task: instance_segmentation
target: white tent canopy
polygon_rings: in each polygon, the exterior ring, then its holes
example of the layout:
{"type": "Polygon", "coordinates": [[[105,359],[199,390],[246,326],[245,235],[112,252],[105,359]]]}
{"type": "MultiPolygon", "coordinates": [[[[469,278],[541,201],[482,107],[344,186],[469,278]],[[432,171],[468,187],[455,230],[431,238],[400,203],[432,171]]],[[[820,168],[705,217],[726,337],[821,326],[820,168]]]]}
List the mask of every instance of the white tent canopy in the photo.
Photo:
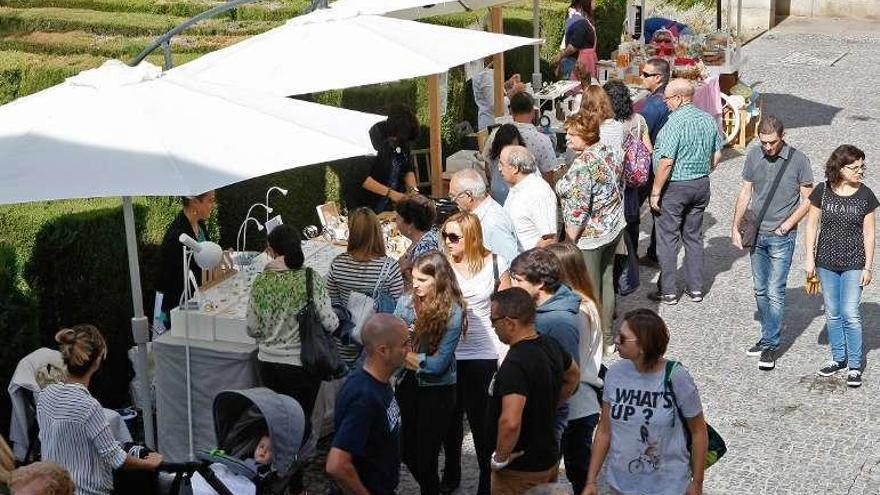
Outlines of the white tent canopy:
{"type": "Polygon", "coordinates": [[[148,324],[144,314],[131,195],[192,195],[243,180],[304,165],[375,153],[367,135],[370,127],[384,117],[202,83],[194,84],[183,79],[164,77],[159,68],[146,62],[132,68],[118,61],[108,61],[100,68],[88,70],[60,84],[0,107],[0,156],[4,157],[0,173],[0,204],[79,197],[122,196],[134,312],[132,331],[140,353],[137,365],[144,403],[144,422],[147,444],[152,446],[154,437],[147,365],[148,324]]]}
{"type": "Polygon", "coordinates": [[[363,14],[370,14],[385,15],[399,19],[414,20],[434,16],[451,14],[488,8],[511,3],[511,0],[439,0],[435,1],[429,0],[338,0],[330,5],[332,9],[347,9],[356,10],[363,14]]]}
{"type": "Polygon", "coordinates": [[[255,89],[276,95],[295,95],[333,89],[340,89],[442,73],[471,61],[521,46],[540,43],[539,39],[503,35],[402,20],[341,10],[325,9],[292,19],[282,26],[206,55],[169,71],[169,75],[176,74],[197,80],[255,89]]]}
{"type": "Polygon", "coordinates": [[[88,70],[56,86],[0,107],[0,156],[5,157],[0,172],[0,204],[53,199],[104,196],[162,195],[193,195],[242,180],[300,166],[373,153],[367,130],[384,117],[273,96],[267,96],[216,85],[187,83],[184,79],[161,76],[161,69],[145,62],[133,69],[118,61],[109,61],[100,68],[88,70]]]}

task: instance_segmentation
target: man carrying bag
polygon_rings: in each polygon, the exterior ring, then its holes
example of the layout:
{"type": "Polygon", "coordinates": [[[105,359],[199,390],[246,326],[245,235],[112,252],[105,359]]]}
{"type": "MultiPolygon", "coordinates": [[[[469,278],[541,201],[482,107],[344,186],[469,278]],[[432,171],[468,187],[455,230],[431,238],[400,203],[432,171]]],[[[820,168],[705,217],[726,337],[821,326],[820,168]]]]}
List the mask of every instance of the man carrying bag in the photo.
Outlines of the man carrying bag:
{"type": "Polygon", "coordinates": [[[760,357],[758,365],[761,370],[774,370],[783,320],[786,283],[796,242],[796,226],[805,215],[810,204],[808,198],[812,190],[813,176],[809,160],[805,154],[784,142],[784,126],[778,118],[767,114],[761,121],[758,132],[761,145],[751,148],[747,155],[742,174],[743,181],[736,203],[731,234],[732,244],[738,248],[750,248],[750,254],[756,302],[761,323],[761,339],[747,350],[747,355],[760,357]]]}

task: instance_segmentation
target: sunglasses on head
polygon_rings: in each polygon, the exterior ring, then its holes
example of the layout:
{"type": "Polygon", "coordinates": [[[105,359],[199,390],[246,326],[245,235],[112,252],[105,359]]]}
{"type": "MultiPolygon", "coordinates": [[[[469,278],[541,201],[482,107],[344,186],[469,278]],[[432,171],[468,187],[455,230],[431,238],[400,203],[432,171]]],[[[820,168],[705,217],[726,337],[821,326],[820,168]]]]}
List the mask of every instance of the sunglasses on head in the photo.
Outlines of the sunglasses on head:
{"type": "Polygon", "coordinates": [[[462,238],[462,236],[458,235],[459,234],[443,232],[442,235],[443,238],[454,244],[457,244],[462,238]]]}

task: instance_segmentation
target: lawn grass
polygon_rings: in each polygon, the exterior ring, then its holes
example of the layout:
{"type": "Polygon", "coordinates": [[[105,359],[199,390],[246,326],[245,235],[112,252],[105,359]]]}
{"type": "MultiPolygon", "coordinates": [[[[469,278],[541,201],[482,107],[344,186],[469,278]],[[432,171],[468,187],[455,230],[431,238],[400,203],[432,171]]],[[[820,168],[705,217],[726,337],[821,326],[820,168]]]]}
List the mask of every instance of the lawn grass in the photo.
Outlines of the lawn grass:
{"type": "MultiPolygon", "coordinates": [[[[184,21],[184,17],[156,14],[124,12],[105,12],[89,10],[58,8],[54,7],[25,9],[5,7],[0,7],[0,37],[29,32],[42,31],[52,32],[83,31],[106,35],[141,36],[159,36],[184,21]]],[[[248,35],[260,33],[278,25],[276,21],[232,21],[220,18],[212,18],[204,21],[185,31],[190,34],[213,35],[223,34],[232,35],[248,35]]]]}
{"type": "MultiPolygon", "coordinates": [[[[52,32],[39,31],[8,36],[0,39],[0,50],[19,51],[52,55],[67,55],[86,54],[110,58],[115,58],[127,61],[133,58],[155,38],[153,36],[127,37],[120,35],[100,35],[84,31],[52,32]]],[[[190,53],[203,54],[227,46],[243,39],[243,36],[218,35],[214,36],[181,35],[172,39],[172,50],[174,54],[190,53]]]]}
{"type": "MultiPolygon", "coordinates": [[[[213,7],[224,2],[213,0],[75,0],[1,0],[0,4],[7,7],[22,8],[65,8],[112,12],[146,13],[184,17],[192,17],[213,7]]],[[[240,6],[224,16],[228,19],[245,20],[276,21],[288,19],[304,12],[305,8],[311,3],[307,0],[277,0],[269,2],[257,2],[253,4],[240,6]]]]}

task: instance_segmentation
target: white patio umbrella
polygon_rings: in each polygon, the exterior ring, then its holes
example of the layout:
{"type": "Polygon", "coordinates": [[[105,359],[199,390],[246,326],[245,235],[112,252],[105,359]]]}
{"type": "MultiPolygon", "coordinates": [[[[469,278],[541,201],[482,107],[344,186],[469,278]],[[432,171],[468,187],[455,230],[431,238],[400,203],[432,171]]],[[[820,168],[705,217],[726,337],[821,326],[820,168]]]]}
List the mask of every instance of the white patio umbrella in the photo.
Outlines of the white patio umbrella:
{"type": "Polygon", "coordinates": [[[100,68],[88,70],[56,86],[22,98],[0,107],[0,204],[79,197],[122,196],[134,312],[132,329],[139,351],[138,372],[143,389],[146,436],[151,447],[154,436],[147,369],[148,322],[144,316],[131,195],[193,195],[250,178],[310,164],[375,153],[368,137],[368,128],[385,117],[229,88],[221,85],[187,82],[184,78],[164,76],[159,68],[146,62],[132,68],[118,61],[108,61],[100,68]]]}
{"type": "Polygon", "coordinates": [[[354,9],[324,9],[292,19],[282,26],[205,55],[168,72],[197,80],[255,89],[278,95],[293,95],[379,83],[443,73],[452,68],[483,57],[521,46],[542,43],[539,39],[528,38],[434,25],[373,15],[361,15],[354,9]]]}

